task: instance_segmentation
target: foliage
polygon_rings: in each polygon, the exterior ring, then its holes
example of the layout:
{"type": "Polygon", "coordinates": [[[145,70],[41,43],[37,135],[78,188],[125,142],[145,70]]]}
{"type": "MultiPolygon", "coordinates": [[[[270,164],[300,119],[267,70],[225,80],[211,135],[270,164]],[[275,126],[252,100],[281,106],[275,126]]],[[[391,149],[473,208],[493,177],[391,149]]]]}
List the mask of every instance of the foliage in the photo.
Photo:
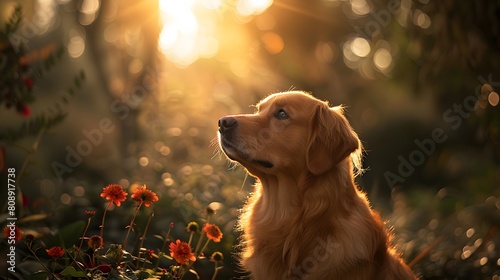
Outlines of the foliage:
{"type": "MultiPolygon", "coordinates": [[[[16,33],[23,19],[23,10],[21,6],[16,6],[10,18],[5,24],[4,29],[0,31],[0,105],[8,109],[13,108],[18,112],[26,117],[30,117],[31,111],[28,105],[35,102],[34,90],[33,89],[37,81],[42,79],[44,74],[48,72],[62,59],[65,49],[61,47],[55,50],[54,46],[49,45],[42,50],[27,52],[23,40],[16,40],[16,33]],[[33,67],[35,60],[42,60],[37,67],[33,67]]],[[[85,77],[84,71],[80,71],[78,75],[74,77],[73,83],[64,95],[51,106],[48,108],[48,112],[32,117],[17,128],[9,128],[5,131],[0,133],[0,141],[4,141],[13,142],[27,136],[33,136],[38,135],[40,131],[47,130],[60,123],[65,119],[66,114],[62,109],[62,105],[67,104],[70,97],[74,96],[77,90],[81,87],[85,77]]]]}
{"type": "MultiPolygon", "coordinates": [[[[170,233],[175,224],[171,222],[166,233],[152,235],[163,243],[161,248],[148,249],[143,246],[148,236],[148,230],[150,223],[154,216],[154,212],[142,213],[150,216],[142,234],[135,236],[138,242],[136,246],[128,247],[129,232],[139,230],[134,222],[142,206],[147,208],[159,199],[153,199],[157,195],[144,186],[135,189],[131,197],[136,209],[132,215],[130,224],[126,227],[127,234],[122,244],[111,243],[107,246],[103,237],[105,233],[104,227],[107,208],[103,214],[100,235],[87,236],[92,219],[96,216],[96,211],[85,211],[87,222],[76,222],[62,227],[56,236],[40,239],[34,237],[42,234],[36,230],[26,234],[16,227],[16,238],[19,242],[24,237],[25,245],[21,252],[23,261],[17,265],[21,270],[13,275],[20,279],[66,279],[71,278],[92,279],[186,279],[186,274],[192,274],[199,280],[198,274],[193,266],[195,262],[201,262],[208,260],[215,264],[212,279],[216,279],[218,272],[222,267],[223,254],[215,251],[209,259],[204,253],[210,241],[219,243],[223,235],[218,226],[210,223],[212,216],[216,213],[211,209],[207,209],[206,222],[201,234],[197,222],[191,222],[186,226],[186,230],[189,234],[189,241],[185,242],[178,239],[174,240],[170,233]],[[132,249],[133,254],[125,249],[132,249]],[[136,199],[142,195],[143,199],[136,199]],[[43,268],[37,271],[37,267],[43,268]],[[38,265],[32,264],[37,261],[38,265]]],[[[111,192],[109,188],[104,188],[101,196],[109,200],[109,205],[113,204],[117,198],[121,199],[123,195],[111,192]]],[[[8,225],[3,231],[7,241],[11,229],[8,225]]],[[[114,188],[122,189],[121,185],[113,184],[114,188]]]]}
{"type": "Polygon", "coordinates": [[[12,15],[5,25],[3,30],[0,31],[0,86],[1,90],[0,95],[0,105],[4,106],[7,108],[15,107],[16,111],[26,116],[30,116],[30,111],[26,104],[33,100],[32,91],[33,83],[33,79],[30,75],[30,68],[25,59],[25,53],[24,46],[14,46],[10,40],[10,35],[17,30],[22,19],[22,10],[20,6],[17,6],[12,15]]]}

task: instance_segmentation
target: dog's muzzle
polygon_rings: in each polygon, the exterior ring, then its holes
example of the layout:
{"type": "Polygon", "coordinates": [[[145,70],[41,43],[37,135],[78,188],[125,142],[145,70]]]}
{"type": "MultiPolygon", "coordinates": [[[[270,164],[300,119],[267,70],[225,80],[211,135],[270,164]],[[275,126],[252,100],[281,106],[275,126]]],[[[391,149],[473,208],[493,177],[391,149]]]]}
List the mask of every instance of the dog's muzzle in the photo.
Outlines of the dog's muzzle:
{"type": "Polygon", "coordinates": [[[245,150],[242,144],[236,140],[236,130],[238,126],[236,118],[230,116],[226,116],[221,118],[218,122],[219,130],[219,141],[222,148],[224,152],[230,159],[240,161],[235,157],[235,153],[239,158],[240,157],[247,161],[256,163],[266,168],[271,168],[274,166],[270,161],[252,159],[252,157],[245,150]]]}

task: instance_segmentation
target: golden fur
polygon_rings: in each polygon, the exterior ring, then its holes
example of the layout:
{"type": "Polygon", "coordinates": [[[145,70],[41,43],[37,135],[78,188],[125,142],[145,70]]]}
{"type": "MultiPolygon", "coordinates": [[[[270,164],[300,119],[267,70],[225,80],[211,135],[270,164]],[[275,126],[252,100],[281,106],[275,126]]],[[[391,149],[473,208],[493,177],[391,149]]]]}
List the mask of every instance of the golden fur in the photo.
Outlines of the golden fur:
{"type": "Polygon", "coordinates": [[[384,229],[384,225],[377,213],[371,209],[365,194],[358,189],[354,181],[357,171],[361,170],[361,142],[344,116],[342,107],[329,107],[327,103],[319,100],[304,92],[293,91],[271,95],[256,105],[257,112],[253,114],[227,116],[219,119],[219,138],[220,146],[228,157],[244,166],[250,174],[257,178],[257,183],[240,216],[239,229],[243,231],[241,261],[243,268],[250,272],[252,279],[261,280],[290,279],[333,280],[378,279],[383,280],[416,279],[414,274],[393,250],[390,244],[390,234],[384,229]]]}

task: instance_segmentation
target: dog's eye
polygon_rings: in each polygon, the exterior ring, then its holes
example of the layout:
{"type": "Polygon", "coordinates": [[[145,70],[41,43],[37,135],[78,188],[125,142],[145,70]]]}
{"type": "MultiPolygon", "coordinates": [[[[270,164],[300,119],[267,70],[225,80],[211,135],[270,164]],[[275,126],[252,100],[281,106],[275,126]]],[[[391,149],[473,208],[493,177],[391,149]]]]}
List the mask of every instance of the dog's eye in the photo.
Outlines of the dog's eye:
{"type": "Polygon", "coordinates": [[[289,117],[285,110],[281,109],[279,109],[275,112],[275,116],[276,118],[281,120],[288,119],[289,117]]]}

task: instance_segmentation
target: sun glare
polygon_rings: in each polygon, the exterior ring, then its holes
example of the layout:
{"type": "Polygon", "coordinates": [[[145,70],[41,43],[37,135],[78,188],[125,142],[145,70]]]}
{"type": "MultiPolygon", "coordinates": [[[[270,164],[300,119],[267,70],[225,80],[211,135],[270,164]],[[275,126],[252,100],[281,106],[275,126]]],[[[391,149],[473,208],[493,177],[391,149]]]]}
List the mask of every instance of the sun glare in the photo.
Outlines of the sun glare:
{"type": "Polygon", "coordinates": [[[169,60],[181,67],[187,67],[201,57],[208,58],[214,57],[218,52],[221,39],[217,34],[223,35],[224,32],[219,31],[218,20],[223,12],[230,12],[233,8],[238,17],[247,17],[259,14],[263,12],[272,4],[273,0],[239,0],[231,6],[223,0],[160,0],[159,5],[161,20],[163,25],[161,33],[159,37],[158,47],[169,60]]]}

